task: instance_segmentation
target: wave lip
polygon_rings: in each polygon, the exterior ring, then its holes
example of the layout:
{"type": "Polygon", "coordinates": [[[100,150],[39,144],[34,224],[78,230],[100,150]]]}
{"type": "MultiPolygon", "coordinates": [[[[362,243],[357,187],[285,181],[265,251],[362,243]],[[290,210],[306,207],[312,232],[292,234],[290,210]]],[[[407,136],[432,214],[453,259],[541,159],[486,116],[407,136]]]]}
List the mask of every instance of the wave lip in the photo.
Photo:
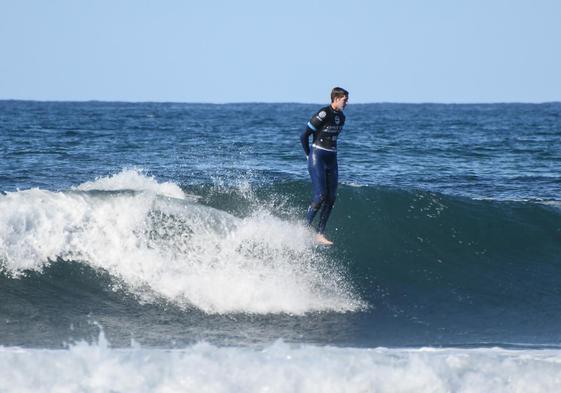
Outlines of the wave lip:
{"type": "Polygon", "coordinates": [[[57,192],[35,189],[14,192],[0,197],[0,215],[7,218],[0,223],[0,263],[4,271],[15,277],[23,275],[26,271],[40,271],[54,261],[78,261],[96,269],[107,271],[113,278],[115,287],[132,291],[141,301],[154,302],[165,300],[186,308],[194,307],[208,313],[278,313],[301,314],[318,311],[346,312],[359,309],[365,305],[354,294],[344,275],[336,265],[315,249],[308,229],[301,223],[282,220],[265,211],[258,211],[248,217],[240,218],[185,198],[185,194],[174,184],[163,184],[134,172],[123,172],[115,176],[80,185],[73,191],[57,192]]]}

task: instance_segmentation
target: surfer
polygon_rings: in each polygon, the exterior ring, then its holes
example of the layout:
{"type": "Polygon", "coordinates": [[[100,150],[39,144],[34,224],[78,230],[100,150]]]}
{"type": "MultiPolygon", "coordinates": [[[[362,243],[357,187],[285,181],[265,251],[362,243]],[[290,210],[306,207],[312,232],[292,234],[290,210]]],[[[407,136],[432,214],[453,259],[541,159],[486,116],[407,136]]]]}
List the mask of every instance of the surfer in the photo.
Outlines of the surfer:
{"type": "Polygon", "coordinates": [[[307,212],[307,223],[311,225],[318,211],[321,210],[317,231],[316,240],[319,244],[330,245],[334,243],[327,239],[324,234],[326,224],[335,201],[338,178],[337,151],[336,153],[337,138],[345,123],[345,117],[343,110],[346,106],[349,94],[346,90],[340,87],[334,87],[331,93],[331,104],[322,108],[312,116],[300,138],[308,161],[308,170],[312,181],[313,197],[307,212]],[[310,149],[309,140],[309,135],[313,135],[313,142],[310,149]]]}

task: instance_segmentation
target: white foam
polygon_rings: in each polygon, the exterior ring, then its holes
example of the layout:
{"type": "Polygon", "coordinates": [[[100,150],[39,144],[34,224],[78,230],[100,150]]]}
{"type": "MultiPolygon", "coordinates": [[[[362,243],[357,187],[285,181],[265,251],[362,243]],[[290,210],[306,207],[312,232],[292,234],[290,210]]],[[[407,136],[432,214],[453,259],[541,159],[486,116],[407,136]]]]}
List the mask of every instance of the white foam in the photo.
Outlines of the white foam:
{"type": "MultiPolygon", "coordinates": [[[[154,301],[162,297],[182,306],[194,306],[208,313],[282,313],[301,314],[313,311],[351,311],[365,306],[355,295],[340,272],[314,248],[311,235],[301,223],[284,221],[263,210],[241,220],[221,211],[186,200],[163,197],[151,191],[102,194],[82,191],[99,189],[117,191],[119,183],[127,190],[131,189],[130,179],[143,175],[126,173],[77,187],[80,192],[53,192],[37,189],[14,192],[0,197],[0,263],[4,269],[16,276],[26,270],[41,270],[57,258],[82,261],[95,269],[104,269],[146,301],[154,301]]],[[[137,180],[140,188],[161,191],[160,186],[154,179],[137,180]]]]}
{"type": "Polygon", "coordinates": [[[134,169],[127,169],[108,177],[101,177],[91,182],[86,182],[74,188],[77,190],[86,191],[96,190],[103,191],[118,191],[122,190],[141,191],[148,191],[156,194],[180,199],[184,199],[185,195],[181,188],[175,184],[170,182],[158,182],[152,177],[146,176],[140,170],[134,169]]]}
{"type": "Polygon", "coordinates": [[[232,347],[217,347],[204,342],[178,350],[170,350],[142,348],[137,344],[127,349],[112,349],[102,335],[98,344],[82,342],[63,350],[0,348],[0,392],[55,392],[221,392],[300,392],[313,393],[348,392],[485,393],[518,392],[522,393],[557,392],[561,386],[561,350],[452,349],[387,349],[383,348],[367,349],[324,347],[305,345],[289,345],[280,341],[261,349],[232,347]]]}
{"type": "Polygon", "coordinates": [[[545,201],[538,202],[540,203],[557,208],[561,208],[561,201],[555,200],[549,200],[545,201]]]}

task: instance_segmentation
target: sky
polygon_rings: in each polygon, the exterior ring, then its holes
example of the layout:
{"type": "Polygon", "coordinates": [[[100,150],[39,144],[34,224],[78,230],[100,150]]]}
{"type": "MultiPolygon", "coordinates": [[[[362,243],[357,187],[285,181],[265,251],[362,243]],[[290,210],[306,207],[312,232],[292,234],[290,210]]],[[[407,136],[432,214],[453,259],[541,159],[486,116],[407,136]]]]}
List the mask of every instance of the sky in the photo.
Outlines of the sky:
{"type": "Polygon", "coordinates": [[[135,101],[224,103],[231,102],[287,102],[320,103],[328,101],[331,87],[341,86],[350,91],[350,103],[391,102],[415,103],[420,102],[463,103],[561,101],[561,1],[555,0],[287,0],[281,1],[253,0],[158,0],[0,0],[0,99],[135,101]]]}

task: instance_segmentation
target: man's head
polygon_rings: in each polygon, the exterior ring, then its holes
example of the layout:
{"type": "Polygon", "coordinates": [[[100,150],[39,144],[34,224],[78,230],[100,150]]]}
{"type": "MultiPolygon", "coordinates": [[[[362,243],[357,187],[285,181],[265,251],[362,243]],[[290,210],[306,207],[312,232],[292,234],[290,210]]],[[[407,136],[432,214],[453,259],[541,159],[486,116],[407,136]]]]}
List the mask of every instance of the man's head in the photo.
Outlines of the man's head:
{"type": "Polygon", "coordinates": [[[332,89],[331,96],[331,105],[334,109],[339,111],[344,109],[346,105],[348,100],[349,92],[346,90],[340,87],[336,87],[332,89]]]}

